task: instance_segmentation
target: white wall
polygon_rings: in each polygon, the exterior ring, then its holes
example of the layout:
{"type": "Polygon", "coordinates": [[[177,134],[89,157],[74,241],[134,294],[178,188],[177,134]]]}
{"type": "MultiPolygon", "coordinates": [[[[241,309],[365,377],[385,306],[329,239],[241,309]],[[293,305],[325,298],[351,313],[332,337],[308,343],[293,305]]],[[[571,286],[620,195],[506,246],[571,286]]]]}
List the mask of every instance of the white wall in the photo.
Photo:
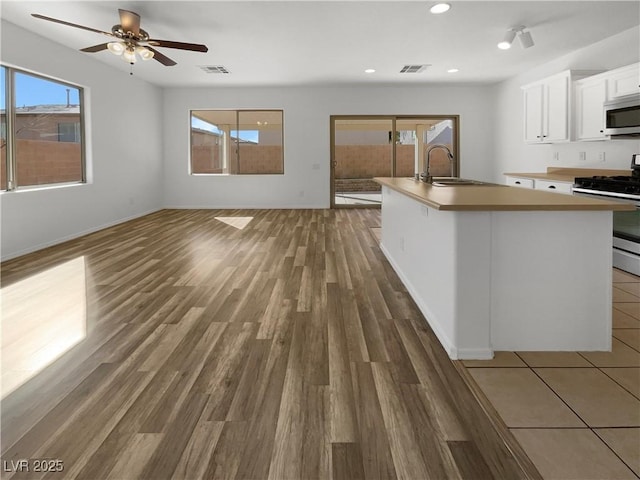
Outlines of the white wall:
{"type": "Polygon", "coordinates": [[[493,136],[494,88],[487,86],[458,86],[426,85],[422,86],[392,86],[386,87],[352,86],[278,88],[177,88],[165,89],[164,102],[164,190],[166,207],[187,208],[327,208],[330,203],[330,115],[365,114],[460,114],[461,145],[460,160],[462,175],[483,180],[490,178],[492,173],[490,160],[494,154],[493,136]],[[189,150],[189,109],[272,108],[284,110],[284,141],[285,175],[217,176],[191,176],[188,172],[189,150]]]}
{"type": "Polygon", "coordinates": [[[1,215],[1,255],[3,260],[22,254],[159,209],[162,205],[162,90],[123,72],[114,70],[85,54],[61,46],[2,20],[0,60],[3,64],[61,79],[85,87],[85,104],[88,121],[86,139],[90,141],[87,159],[91,182],[83,185],[51,189],[0,193],[1,215]]]}
{"type": "Polygon", "coordinates": [[[636,27],[523,73],[495,86],[496,116],[496,126],[494,134],[496,149],[496,154],[493,167],[493,180],[504,181],[503,172],[531,172],[546,171],[546,166],[616,169],[629,169],[632,153],[640,153],[640,140],[612,140],[593,142],[571,142],[563,144],[526,145],[523,140],[523,99],[521,86],[567,69],[578,70],[610,70],[640,61],[640,27],[636,27]],[[598,161],[598,152],[605,152],[606,161],[602,163],[598,161]],[[579,152],[586,152],[586,161],[579,161],[579,152]],[[558,160],[553,160],[556,152],[560,155],[558,160]]]}

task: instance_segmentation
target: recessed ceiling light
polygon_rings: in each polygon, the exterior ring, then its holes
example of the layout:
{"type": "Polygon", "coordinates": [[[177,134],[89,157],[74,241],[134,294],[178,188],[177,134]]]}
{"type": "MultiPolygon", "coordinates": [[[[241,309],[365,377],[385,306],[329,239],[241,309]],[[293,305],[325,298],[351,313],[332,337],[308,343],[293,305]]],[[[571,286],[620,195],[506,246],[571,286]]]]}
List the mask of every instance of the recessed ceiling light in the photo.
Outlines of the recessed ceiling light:
{"type": "Polygon", "coordinates": [[[455,68],[452,68],[447,70],[447,73],[455,73],[459,72],[459,69],[455,68]]]}
{"type": "Polygon", "coordinates": [[[369,68],[365,70],[364,69],[365,73],[372,74],[370,73],[375,73],[376,70],[371,68],[369,68]]]}
{"type": "Polygon", "coordinates": [[[430,12],[433,14],[438,14],[446,12],[451,8],[450,4],[446,3],[439,3],[434,5],[430,8],[430,12]]]}

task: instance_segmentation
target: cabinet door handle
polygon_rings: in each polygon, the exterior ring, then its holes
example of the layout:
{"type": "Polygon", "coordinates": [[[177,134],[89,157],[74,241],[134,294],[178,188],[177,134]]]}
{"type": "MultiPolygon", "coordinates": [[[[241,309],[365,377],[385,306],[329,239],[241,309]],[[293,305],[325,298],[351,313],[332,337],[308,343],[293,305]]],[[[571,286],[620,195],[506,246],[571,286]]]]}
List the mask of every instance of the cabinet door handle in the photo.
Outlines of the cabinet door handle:
{"type": "Polygon", "coordinates": [[[519,185],[522,183],[519,181],[515,181],[515,184],[519,185]]]}
{"type": "Polygon", "coordinates": [[[541,138],[541,136],[539,135],[537,136],[535,137],[537,138],[541,138]]]}
{"type": "Polygon", "coordinates": [[[600,130],[600,133],[604,133],[604,130],[600,130]]]}
{"type": "Polygon", "coordinates": [[[552,185],[548,186],[549,189],[556,189],[556,186],[552,185]]]}

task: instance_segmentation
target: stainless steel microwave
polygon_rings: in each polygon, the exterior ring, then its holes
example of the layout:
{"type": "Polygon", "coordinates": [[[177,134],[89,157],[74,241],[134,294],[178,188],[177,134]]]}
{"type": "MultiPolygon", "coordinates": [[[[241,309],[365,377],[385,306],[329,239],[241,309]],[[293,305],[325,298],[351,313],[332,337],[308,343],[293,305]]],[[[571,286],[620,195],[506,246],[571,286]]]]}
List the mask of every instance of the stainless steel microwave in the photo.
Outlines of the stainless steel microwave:
{"type": "Polygon", "coordinates": [[[605,134],[614,138],[619,137],[635,137],[640,136],[640,94],[634,94],[617,98],[617,99],[604,103],[605,134]]]}

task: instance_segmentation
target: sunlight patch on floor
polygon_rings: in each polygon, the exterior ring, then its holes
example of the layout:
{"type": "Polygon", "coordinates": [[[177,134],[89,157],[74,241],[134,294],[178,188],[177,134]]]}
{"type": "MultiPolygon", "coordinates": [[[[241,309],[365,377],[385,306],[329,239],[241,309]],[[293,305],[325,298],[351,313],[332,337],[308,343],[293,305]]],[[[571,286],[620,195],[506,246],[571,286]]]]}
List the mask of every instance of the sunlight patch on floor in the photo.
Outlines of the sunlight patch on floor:
{"type": "Polygon", "coordinates": [[[86,295],[85,258],[81,256],[33,275],[20,281],[0,289],[1,321],[1,398],[3,398],[53,362],[86,337],[86,295]]]}
{"type": "Polygon", "coordinates": [[[241,230],[245,228],[253,219],[253,217],[215,217],[215,219],[233,227],[241,230]]]}

